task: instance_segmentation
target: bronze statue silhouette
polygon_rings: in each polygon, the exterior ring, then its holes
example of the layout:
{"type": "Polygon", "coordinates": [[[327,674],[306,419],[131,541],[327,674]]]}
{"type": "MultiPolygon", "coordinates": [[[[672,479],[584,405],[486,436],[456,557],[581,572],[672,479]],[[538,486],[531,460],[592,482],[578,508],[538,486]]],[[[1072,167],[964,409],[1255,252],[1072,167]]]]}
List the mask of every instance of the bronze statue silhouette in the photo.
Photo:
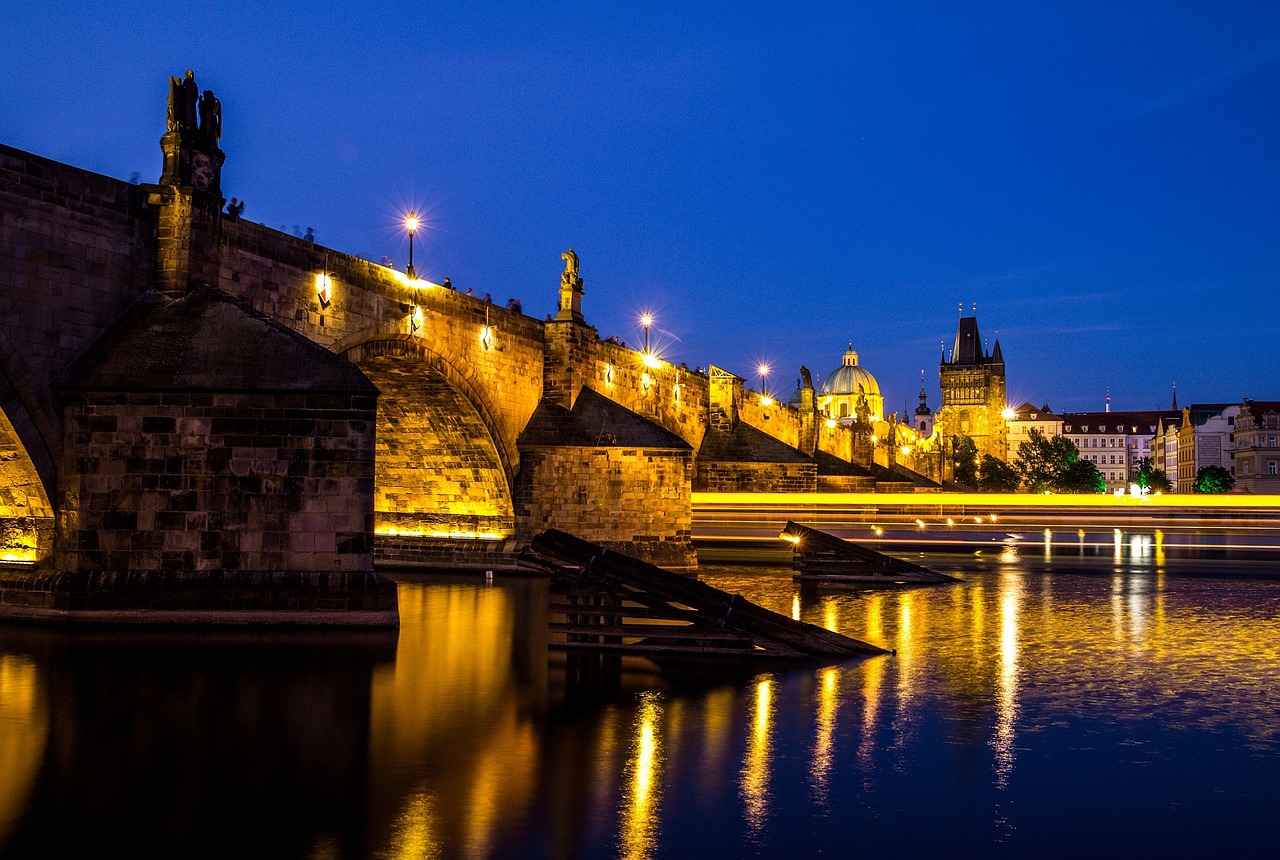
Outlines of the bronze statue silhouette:
{"type": "Polygon", "coordinates": [[[211,90],[205,90],[200,100],[200,117],[201,133],[210,144],[216,145],[220,138],[222,131],[221,125],[222,121],[221,102],[216,98],[211,90]]]}

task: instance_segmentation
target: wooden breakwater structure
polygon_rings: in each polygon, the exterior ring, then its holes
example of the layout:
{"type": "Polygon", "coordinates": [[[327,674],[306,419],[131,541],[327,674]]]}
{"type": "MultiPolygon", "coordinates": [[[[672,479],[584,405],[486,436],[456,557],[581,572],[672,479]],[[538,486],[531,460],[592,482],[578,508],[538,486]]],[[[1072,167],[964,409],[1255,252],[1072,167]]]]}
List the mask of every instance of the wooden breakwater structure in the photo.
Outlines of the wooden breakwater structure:
{"type": "Polygon", "coordinates": [[[789,520],[779,536],[793,545],[794,580],[801,582],[846,583],[865,585],[889,586],[959,582],[957,578],[905,560],[879,552],[819,530],[804,526],[789,520]]]}
{"type": "Polygon", "coordinates": [[[884,649],[772,611],[686,575],[670,571],[555,529],[536,535],[519,556],[519,565],[551,575],[551,647],[561,650],[643,656],[654,660],[700,658],[792,661],[819,658],[865,657],[890,653],[884,649]]]}

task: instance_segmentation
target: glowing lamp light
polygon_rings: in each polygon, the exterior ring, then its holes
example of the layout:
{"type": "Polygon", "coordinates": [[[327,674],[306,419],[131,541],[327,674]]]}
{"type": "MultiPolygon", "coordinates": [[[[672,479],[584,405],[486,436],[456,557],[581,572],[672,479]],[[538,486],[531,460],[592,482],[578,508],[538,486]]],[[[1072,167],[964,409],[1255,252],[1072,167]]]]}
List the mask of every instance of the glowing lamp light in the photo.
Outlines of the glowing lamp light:
{"type": "Polygon", "coordinates": [[[1015,411],[1011,408],[1006,407],[1001,414],[1006,421],[1011,420],[1015,417],[1015,411]]]}
{"type": "Polygon", "coordinates": [[[641,358],[644,365],[651,368],[657,368],[661,366],[662,362],[656,355],[648,351],[647,346],[646,349],[642,354],[641,358]]]}
{"type": "Polygon", "coordinates": [[[644,347],[643,352],[646,357],[646,364],[650,351],[650,328],[655,320],[650,312],[643,312],[640,318],[640,323],[644,332],[644,347]]]}
{"type": "Polygon", "coordinates": [[[767,378],[771,369],[769,364],[761,362],[757,367],[757,372],[760,377],[760,385],[762,394],[767,397],[769,394],[767,387],[767,378]]]}
{"type": "Polygon", "coordinates": [[[918,529],[922,531],[925,530],[926,526],[925,522],[921,519],[916,519],[915,522],[918,529]]]}
{"type": "Polygon", "coordinates": [[[900,448],[902,454],[905,456],[909,456],[912,450],[910,446],[905,445],[900,448]]]}
{"type": "Polygon", "coordinates": [[[761,406],[767,407],[773,405],[774,401],[772,397],[767,394],[761,395],[761,406]]]}
{"type": "Polygon", "coordinates": [[[481,328],[480,337],[480,342],[485,350],[489,350],[493,348],[494,338],[494,333],[492,328],[486,325],[481,328]]]}
{"type": "Polygon", "coordinates": [[[653,380],[649,373],[646,372],[642,374],[641,383],[642,390],[645,395],[649,395],[653,382],[653,380]]]}
{"type": "Polygon", "coordinates": [[[424,316],[421,307],[415,306],[409,319],[411,335],[417,335],[423,326],[424,320],[424,316]]]}
{"type": "Polygon", "coordinates": [[[877,525],[872,526],[872,530],[875,535],[880,536],[884,535],[884,528],[877,525]]]}
{"type": "Polygon", "coordinates": [[[614,374],[615,370],[613,364],[606,364],[605,369],[605,378],[606,384],[611,385],[614,383],[614,374]]]}
{"type": "Polygon", "coordinates": [[[406,270],[406,276],[411,280],[415,280],[417,276],[413,261],[414,237],[419,225],[419,220],[415,211],[410,211],[404,220],[404,224],[409,236],[409,261],[406,270]]]}
{"type": "Polygon", "coordinates": [[[826,421],[826,425],[830,430],[836,427],[837,422],[833,419],[828,418],[826,421]]]}
{"type": "Polygon", "coordinates": [[[316,276],[316,291],[318,300],[323,308],[327,308],[331,300],[331,280],[327,273],[321,273],[316,276]]]}

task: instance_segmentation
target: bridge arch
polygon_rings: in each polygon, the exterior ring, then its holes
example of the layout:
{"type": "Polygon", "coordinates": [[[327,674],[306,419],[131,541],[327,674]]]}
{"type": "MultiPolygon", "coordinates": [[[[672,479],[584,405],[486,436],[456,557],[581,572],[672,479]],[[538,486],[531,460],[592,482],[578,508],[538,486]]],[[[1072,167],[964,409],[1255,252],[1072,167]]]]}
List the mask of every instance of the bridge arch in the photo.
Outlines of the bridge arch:
{"type": "Polygon", "coordinates": [[[376,337],[343,348],[339,353],[357,365],[381,391],[377,412],[377,454],[375,460],[375,531],[385,534],[448,536],[509,537],[514,531],[513,481],[516,463],[495,412],[478,383],[451,357],[427,348],[419,339],[406,334],[376,337]]]}
{"type": "Polygon", "coordinates": [[[36,562],[52,554],[54,511],[51,499],[56,498],[56,477],[52,455],[38,425],[38,418],[32,415],[19,387],[10,375],[12,364],[0,359],[0,562],[36,562]]]}

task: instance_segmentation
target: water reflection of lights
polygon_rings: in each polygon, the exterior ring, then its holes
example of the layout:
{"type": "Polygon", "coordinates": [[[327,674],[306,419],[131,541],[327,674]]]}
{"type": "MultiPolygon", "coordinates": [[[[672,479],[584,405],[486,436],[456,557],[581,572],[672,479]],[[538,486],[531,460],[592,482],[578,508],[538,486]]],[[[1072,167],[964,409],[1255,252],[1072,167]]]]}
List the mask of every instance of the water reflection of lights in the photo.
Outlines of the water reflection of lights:
{"type": "Polygon", "coordinates": [[[741,772],[740,791],[744,801],[746,823],[751,832],[760,832],[766,823],[769,809],[768,783],[771,763],[773,707],[772,698],[772,678],[766,677],[757,683],[752,716],[751,731],[741,772]]]}
{"type": "Polygon", "coordinates": [[[833,743],[836,724],[837,707],[839,700],[838,691],[839,671],[831,666],[819,674],[818,709],[815,741],[810,769],[811,781],[816,802],[825,806],[828,797],[829,779],[833,758],[833,743]]]}
{"type": "Polygon", "coordinates": [[[651,692],[642,695],[636,719],[636,730],[627,767],[619,837],[621,858],[648,858],[656,846],[655,838],[658,831],[660,795],[659,791],[663,758],[657,726],[662,715],[659,694],[651,692]]]}
{"type": "Polygon", "coordinates": [[[1052,556],[1052,531],[1049,529],[1044,529],[1044,556],[1045,560],[1051,560],[1052,556]]]}
{"type": "Polygon", "coordinates": [[[997,787],[1004,789],[1015,764],[1015,753],[1018,683],[1018,616],[1022,584],[1020,574],[1007,573],[1002,576],[1000,584],[1000,655],[996,725],[992,743],[995,754],[995,770],[997,787]]]}
{"type": "Polygon", "coordinates": [[[389,846],[388,855],[396,858],[429,857],[441,856],[444,845],[443,837],[439,832],[439,816],[436,798],[429,794],[421,793],[408,798],[402,809],[389,846]]]}
{"type": "Polygon", "coordinates": [[[0,843],[23,813],[23,808],[40,773],[45,754],[50,721],[45,700],[42,679],[36,664],[29,659],[0,653],[0,762],[4,763],[0,770],[0,843]]]}

